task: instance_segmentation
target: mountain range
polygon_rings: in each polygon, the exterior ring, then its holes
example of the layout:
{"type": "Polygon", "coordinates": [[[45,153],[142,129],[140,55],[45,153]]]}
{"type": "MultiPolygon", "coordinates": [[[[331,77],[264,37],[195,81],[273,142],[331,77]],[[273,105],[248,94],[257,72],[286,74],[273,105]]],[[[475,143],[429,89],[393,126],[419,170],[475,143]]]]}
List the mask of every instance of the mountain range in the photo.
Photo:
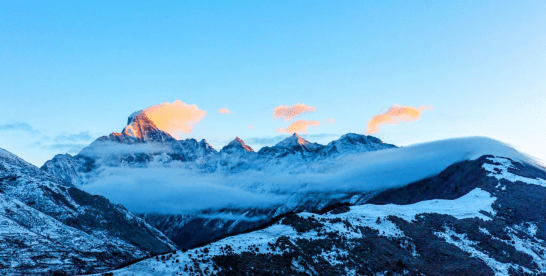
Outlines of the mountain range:
{"type": "Polygon", "coordinates": [[[72,156],[65,154],[58,155],[44,164],[42,169],[53,175],[75,185],[85,184],[85,180],[97,170],[103,167],[131,166],[140,167],[153,163],[187,162],[188,167],[204,172],[225,171],[241,171],[249,169],[259,169],[271,163],[275,163],[281,158],[292,158],[313,160],[331,158],[344,155],[393,148],[397,146],[385,143],[374,137],[351,133],[344,135],[339,139],[324,145],[312,143],[295,133],[271,147],[264,147],[257,152],[247,145],[238,137],[218,151],[204,140],[198,141],[191,138],[184,140],[177,140],[167,133],[157,128],[153,122],[146,117],[145,113],[136,112],[128,118],[128,123],[121,133],[114,132],[106,136],[102,136],[81,151],[78,155],[72,156]]]}

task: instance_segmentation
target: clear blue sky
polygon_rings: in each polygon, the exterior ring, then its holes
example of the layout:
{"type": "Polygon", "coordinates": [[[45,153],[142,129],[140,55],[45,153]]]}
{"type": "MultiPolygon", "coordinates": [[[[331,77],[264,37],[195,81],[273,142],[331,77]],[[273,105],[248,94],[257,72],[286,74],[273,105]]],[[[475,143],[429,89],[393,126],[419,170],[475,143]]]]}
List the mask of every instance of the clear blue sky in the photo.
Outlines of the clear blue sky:
{"type": "Polygon", "coordinates": [[[288,126],[288,122],[272,119],[274,106],[301,103],[317,107],[317,111],[305,114],[298,118],[322,122],[320,126],[309,128],[309,140],[325,143],[347,132],[365,133],[367,120],[395,104],[413,106],[432,105],[435,109],[423,112],[421,119],[415,122],[384,126],[376,136],[387,142],[403,145],[451,137],[470,136],[488,136],[508,143],[529,154],[546,160],[546,1],[336,1],[152,1],[47,1],[25,2],[13,1],[0,4],[0,146],[39,166],[57,153],[74,152],[97,137],[123,129],[130,113],[155,104],[179,100],[207,111],[207,115],[188,137],[205,138],[218,149],[237,135],[257,148],[279,139],[275,129],[288,126]],[[232,115],[217,114],[221,106],[234,111],[232,115]],[[335,124],[323,123],[326,117],[336,119],[335,124]]]}

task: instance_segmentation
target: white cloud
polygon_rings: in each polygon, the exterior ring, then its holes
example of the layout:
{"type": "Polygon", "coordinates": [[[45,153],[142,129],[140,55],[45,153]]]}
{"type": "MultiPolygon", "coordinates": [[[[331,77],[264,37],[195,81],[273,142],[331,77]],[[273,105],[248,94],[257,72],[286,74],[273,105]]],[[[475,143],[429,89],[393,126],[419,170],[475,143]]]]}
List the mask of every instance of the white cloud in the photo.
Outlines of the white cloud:
{"type": "Polygon", "coordinates": [[[196,125],[200,123],[202,119],[206,116],[207,111],[201,110],[196,104],[189,105],[179,100],[175,100],[172,104],[167,102],[149,107],[143,110],[147,117],[160,129],[170,134],[174,137],[180,139],[183,133],[190,133],[196,125]]]}

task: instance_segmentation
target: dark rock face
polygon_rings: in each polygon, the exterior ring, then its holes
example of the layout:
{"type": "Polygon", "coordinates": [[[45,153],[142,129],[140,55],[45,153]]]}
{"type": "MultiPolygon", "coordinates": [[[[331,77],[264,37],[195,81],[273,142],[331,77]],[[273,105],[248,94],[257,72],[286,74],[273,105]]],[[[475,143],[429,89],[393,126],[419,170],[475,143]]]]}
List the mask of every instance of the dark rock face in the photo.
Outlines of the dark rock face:
{"type": "Polygon", "coordinates": [[[71,198],[77,205],[87,207],[87,212],[83,213],[75,218],[75,220],[66,220],[66,224],[82,230],[89,229],[104,229],[112,237],[116,237],[124,240],[131,244],[136,246],[147,252],[161,253],[170,251],[174,249],[173,244],[164,236],[144,221],[136,218],[126,216],[131,213],[120,205],[114,205],[107,199],[101,196],[95,195],[91,195],[81,190],[71,187],[68,191],[71,198]]]}
{"type": "Polygon", "coordinates": [[[205,216],[166,214],[149,213],[140,215],[147,222],[163,233],[176,244],[179,249],[188,249],[197,247],[220,239],[225,237],[260,229],[275,222],[285,214],[291,214],[304,211],[320,212],[325,209],[327,209],[331,206],[335,206],[341,202],[346,202],[352,197],[357,198],[357,201],[362,202],[371,196],[364,194],[351,194],[346,197],[331,199],[326,199],[308,200],[301,203],[288,209],[277,208],[271,209],[246,209],[242,210],[236,209],[220,210],[215,213],[230,213],[244,215],[252,220],[242,219],[232,219],[206,218],[207,213],[198,215],[205,215],[205,216]]]}
{"type": "MultiPolygon", "coordinates": [[[[454,199],[466,194],[476,188],[480,188],[497,197],[494,206],[498,213],[497,217],[508,225],[530,222],[541,224],[546,224],[546,187],[519,181],[512,182],[506,179],[487,176],[492,173],[484,169],[484,164],[498,164],[491,160],[494,156],[483,156],[476,160],[461,162],[450,166],[437,176],[414,183],[401,188],[384,191],[370,199],[367,203],[376,204],[409,204],[430,199],[454,199]]],[[[540,179],[546,179],[546,171],[528,164],[516,162],[507,158],[502,159],[510,161],[511,166],[506,169],[511,174],[523,177],[529,180],[540,179]]],[[[542,229],[536,233],[542,233],[542,229]]]]}
{"type": "Polygon", "coordinates": [[[59,272],[74,274],[104,271],[135,260],[154,254],[172,251],[175,247],[170,240],[143,220],[126,210],[123,206],[110,203],[107,199],[101,196],[93,196],[70,185],[48,174],[8,152],[0,149],[0,232],[10,234],[0,236],[0,271],[12,275],[38,275],[59,272]]]}
{"type": "Polygon", "coordinates": [[[149,214],[143,217],[150,224],[156,225],[157,229],[162,230],[176,244],[179,249],[185,249],[194,248],[231,235],[247,232],[254,229],[267,222],[267,220],[249,221],[244,221],[217,219],[212,219],[197,217],[186,220],[180,218],[184,224],[181,228],[173,227],[177,215],[170,216],[161,214],[149,214]]]}
{"type": "Polygon", "coordinates": [[[482,167],[483,162],[492,162],[486,159],[492,156],[483,156],[472,162],[467,161],[456,163],[448,167],[438,175],[400,188],[387,190],[382,192],[370,199],[367,203],[376,204],[396,204],[401,205],[406,204],[410,204],[425,200],[436,199],[453,199],[461,197],[477,187],[489,186],[497,183],[496,179],[487,177],[487,173],[482,167]]]}

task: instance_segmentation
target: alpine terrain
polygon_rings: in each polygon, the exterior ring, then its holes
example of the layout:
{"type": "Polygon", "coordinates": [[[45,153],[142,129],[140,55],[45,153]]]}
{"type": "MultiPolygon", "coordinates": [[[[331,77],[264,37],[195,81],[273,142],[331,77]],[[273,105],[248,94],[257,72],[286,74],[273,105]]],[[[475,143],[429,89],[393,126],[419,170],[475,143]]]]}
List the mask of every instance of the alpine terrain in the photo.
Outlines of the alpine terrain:
{"type": "Polygon", "coordinates": [[[163,242],[164,250],[146,248],[154,253],[168,251],[170,238],[178,251],[155,256],[108,273],[116,275],[526,275],[546,274],[546,171],[532,159],[497,141],[480,137],[443,140],[400,148],[373,137],[349,133],[325,145],[310,142],[295,133],[271,147],[265,147],[256,152],[238,137],[218,151],[203,140],[178,140],[160,129],[142,112],[134,112],[122,132],[100,137],[76,155],[58,155],[46,162],[37,175],[50,178],[68,191],[85,191],[107,195],[113,202],[122,203],[151,226],[141,227],[163,242]],[[153,230],[152,226],[164,234],[166,238],[153,230]]]}

